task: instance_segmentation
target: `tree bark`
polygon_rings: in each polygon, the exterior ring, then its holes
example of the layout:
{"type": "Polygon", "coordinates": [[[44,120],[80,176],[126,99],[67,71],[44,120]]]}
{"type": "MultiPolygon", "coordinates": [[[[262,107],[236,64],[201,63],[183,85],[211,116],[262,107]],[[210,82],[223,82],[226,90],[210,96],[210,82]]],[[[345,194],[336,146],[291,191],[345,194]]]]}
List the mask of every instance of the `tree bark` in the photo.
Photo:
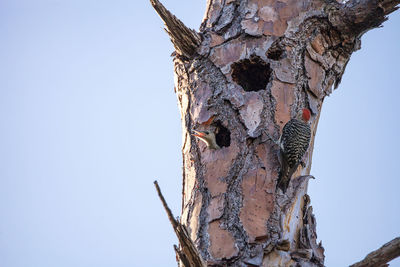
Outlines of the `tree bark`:
{"type": "Polygon", "coordinates": [[[334,1],[310,0],[283,0],[279,1],[263,0],[208,0],[205,16],[198,33],[186,27],[156,0],[150,1],[163,20],[176,50],[174,59],[175,87],[182,119],[182,130],[183,183],[181,224],[185,226],[207,266],[324,266],[324,250],[321,243],[317,244],[316,224],[307,190],[311,165],[314,140],[323,101],[339,84],[347,63],[352,53],[360,48],[360,37],[364,32],[381,24],[389,13],[395,10],[399,0],[355,0],[342,3],[334,1]],[[311,109],[312,140],[304,159],[305,164],[296,171],[285,194],[275,188],[280,168],[278,154],[279,148],[268,136],[278,139],[285,124],[303,107],[311,109]],[[191,135],[191,129],[214,131],[217,135],[217,143],[220,149],[212,150],[191,135]]]}
{"type": "Polygon", "coordinates": [[[352,265],[349,267],[377,267],[375,266],[382,267],[389,266],[387,263],[396,258],[400,256],[400,237],[398,237],[383,245],[383,246],[378,249],[368,254],[363,260],[352,265]]]}

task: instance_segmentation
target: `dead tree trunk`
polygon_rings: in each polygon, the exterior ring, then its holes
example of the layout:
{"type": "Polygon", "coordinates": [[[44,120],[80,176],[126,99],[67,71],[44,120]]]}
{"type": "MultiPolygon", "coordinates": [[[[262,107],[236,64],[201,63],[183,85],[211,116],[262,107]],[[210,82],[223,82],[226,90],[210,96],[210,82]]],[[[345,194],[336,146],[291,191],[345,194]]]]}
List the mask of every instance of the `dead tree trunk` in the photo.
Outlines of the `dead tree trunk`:
{"type": "MultiPolygon", "coordinates": [[[[395,10],[399,0],[351,0],[345,3],[329,0],[282,0],[278,1],[262,0],[208,0],[205,17],[198,33],[188,28],[167,10],[156,0],[150,1],[163,20],[176,50],[174,59],[175,87],[182,118],[183,195],[180,221],[197,248],[203,261],[209,266],[295,266],[324,266],[324,250],[321,245],[316,243],[316,224],[307,190],[312,159],[313,143],[324,98],[332,92],[332,87],[337,88],[351,54],[360,48],[360,36],[368,30],[377,27],[386,20],[385,16],[395,10]],[[295,173],[285,194],[275,188],[280,168],[277,145],[269,140],[268,136],[278,139],[286,122],[304,107],[311,109],[312,140],[304,159],[305,167],[300,166],[295,173]],[[216,139],[219,149],[212,150],[191,136],[191,129],[212,131],[216,133],[216,139]]],[[[186,266],[190,261],[186,259],[180,262],[186,266]]],[[[178,248],[177,255],[182,255],[178,248]]]]}

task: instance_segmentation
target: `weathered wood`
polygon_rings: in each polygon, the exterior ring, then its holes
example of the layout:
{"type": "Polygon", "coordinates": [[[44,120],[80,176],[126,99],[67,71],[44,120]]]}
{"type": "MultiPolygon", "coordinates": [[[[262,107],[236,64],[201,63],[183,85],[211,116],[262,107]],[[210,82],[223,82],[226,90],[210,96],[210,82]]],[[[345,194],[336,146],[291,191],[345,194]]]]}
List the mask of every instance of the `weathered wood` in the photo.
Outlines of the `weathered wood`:
{"type": "Polygon", "coordinates": [[[389,266],[387,263],[396,258],[400,256],[400,237],[398,237],[383,245],[383,246],[378,249],[368,254],[363,260],[352,265],[349,267],[378,267],[389,266]]]}
{"type": "Polygon", "coordinates": [[[181,261],[184,267],[204,267],[206,266],[199,253],[196,247],[190,238],[184,225],[180,224],[174,217],[163,195],[157,181],[154,181],[155,188],[166,212],[172,226],[180,243],[181,249],[174,245],[174,250],[181,261]]]}
{"type": "Polygon", "coordinates": [[[298,264],[302,266],[324,266],[324,252],[321,243],[317,244],[316,224],[307,190],[312,160],[313,145],[323,101],[339,84],[351,54],[360,48],[360,35],[366,30],[379,24],[366,22],[374,11],[384,10],[376,15],[381,24],[384,16],[396,9],[391,0],[376,2],[377,8],[358,18],[339,21],[340,17],[346,15],[344,9],[357,15],[369,1],[351,1],[342,5],[334,1],[310,0],[299,1],[295,0],[274,1],[270,0],[210,0],[200,30],[203,42],[195,49],[198,56],[183,58],[179,56],[174,57],[175,87],[182,119],[183,191],[180,224],[184,225],[204,261],[210,266],[290,266],[298,264]],[[280,168],[277,142],[283,127],[304,106],[312,111],[310,123],[312,131],[311,144],[303,160],[305,164],[297,169],[285,194],[275,189],[280,168]],[[212,131],[216,134],[218,149],[210,149],[191,135],[192,129],[212,131]]]}
{"type": "Polygon", "coordinates": [[[299,168],[287,193],[283,195],[276,194],[276,181],[279,171],[278,148],[274,142],[264,142],[267,136],[272,136],[277,140],[284,124],[302,107],[308,107],[313,111],[312,126],[314,138],[323,98],[331,92],[330,86],[339,79],[352,49],[351,44],[346,47],[336,45],[341,42],[341,35],[330,27],[327,19],[318,19],[314,14],[323,15],[323,6],[320,2],[309,1],[303,3],[292,1],[277,12],[274,5],[256,1],[241,2],[237,1],[211,1],[202,29],[205,40],[199,50],[203,57],[187,63],[175,57],[176,87],[183,123],[184,192],[181,222],[187,226],[192,237],[208,264],[238,266],[244,265],[269,266],[289,265],[298,262],[312,266],[323,266],[323,248],[316,243],[315,223],[306,193],[308,179],[295,178],[301,174],[307,175],[310,170],[312,147],[305,158],[306,168],[299,168]],[[229,131],[231,141],[219,150],[211,151],[190,136],[190,129],[219,129],[222,125],[229,131]],[[318,8],[313,15],[308,15],[306,11],[311,7],[318,8]],[[228,16],[232,11],[236,16],[228,16]]]}
{"type": "Polygon", "coordinates": [[[199,34],[195,31],[187,27],[157,0],[150,0],[152,5],[159,15],[165,24],[165,29],[169,35],[172,42],[173,43],[177,53],[184,56],[189,57],[189,58],[195,54],[197,49],[201,42],[201,38],[199,34]]]}
{"type": "Polygon", "coordinates": [[[336,27],[340,32],[349,36],[356,37],[373,28],[379,27],[383,22],[387,20],[387,15],[388,15],[398,9],[399,0],[349,0],[343,4],[333,1],[327,10],[329,20],[335,28],[336,27]]]}

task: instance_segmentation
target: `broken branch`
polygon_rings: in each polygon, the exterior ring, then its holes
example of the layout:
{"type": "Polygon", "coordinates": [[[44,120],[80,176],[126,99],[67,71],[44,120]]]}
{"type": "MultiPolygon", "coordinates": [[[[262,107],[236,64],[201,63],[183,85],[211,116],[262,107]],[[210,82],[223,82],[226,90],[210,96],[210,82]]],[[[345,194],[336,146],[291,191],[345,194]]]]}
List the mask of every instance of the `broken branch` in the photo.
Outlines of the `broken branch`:
{"type": "Polygon", "coordinates": [[[397,5],[400,3],[400,0],[351,0],[343,4],[332,1],[327,10],[329,17],[329,21],[341,32],[346,35],[357,37],[369,30],[380,26],[383,22],[387,20],[387,16],[399,8],[397,5]]]}
{"type": "Polygon", "coordinates": [[[189,58],[194,55],[201,42],[200,34],[193,30],[187,27],[157,0],[150,0],[151,4],[163,21],[165,25],[165,30],[169,35],[172,42],[178,54],[185,56],[189,58]]]}
{"type": "Polygon", "coordinates": [[[380,248],[368,254],[363,260],[352,265],[349,267],[364,267],[385,266],[389,266],[385,264],[400,256],[400,237],[398,237],[385,244],[380,248]]]}
{"type": "Polygon", "coordinates": [[[159,197],[162,203],[173,228],[179,241],[181,249],[176,246],[174,246],[175,251],[177,255],[181,261],[184,267],[206,267],[206,265],[202,259],[199,252],[190,237],[187,231],[185,226],[175,219],[162,193],[157,181],[154,181],[154,184],[159,197]]]}

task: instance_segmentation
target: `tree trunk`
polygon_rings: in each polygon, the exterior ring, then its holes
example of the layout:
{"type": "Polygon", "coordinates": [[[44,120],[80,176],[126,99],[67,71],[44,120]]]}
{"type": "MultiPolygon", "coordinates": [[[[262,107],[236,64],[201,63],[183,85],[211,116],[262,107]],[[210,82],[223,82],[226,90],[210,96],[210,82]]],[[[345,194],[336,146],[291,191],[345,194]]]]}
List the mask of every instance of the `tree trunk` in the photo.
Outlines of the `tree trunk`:
{"type": "Polygon", "coordinates": [[[262,0],[209,0],[200,33],[188,29],[156,0],[150,0],[166,24],[166,28],[176,49],[174,60],[175,87],[182,118],[183,191],[180,224],[184,225],[199,252],[200,256],[208,266],[311,266],[324,266],[324,250],[321,244],[317,244],[316,224],[307,190],[312,159],[313,145],[323,100],[338,86],[351,54],[360,47],[360,37],[365,31],[378,26],[385,20],[385,16],[396,9],[399,0],[383,0],[349,1],[345,4],[334,1],[310,0],[282,0],[278,1],[262,0]],[[312,131],[311,144],[303,160],[305,165],[299,167],[292,177],[288,190],[284,193],[276,188],[280,167],[278,156],[279,148],[269,137],[278,140],[284,125],[303,107],[310,109],[312,113],[310,123],[312,131]],[[190,134],[193,129],[215,132],[219,149],[211,149],[190,134]]]}

